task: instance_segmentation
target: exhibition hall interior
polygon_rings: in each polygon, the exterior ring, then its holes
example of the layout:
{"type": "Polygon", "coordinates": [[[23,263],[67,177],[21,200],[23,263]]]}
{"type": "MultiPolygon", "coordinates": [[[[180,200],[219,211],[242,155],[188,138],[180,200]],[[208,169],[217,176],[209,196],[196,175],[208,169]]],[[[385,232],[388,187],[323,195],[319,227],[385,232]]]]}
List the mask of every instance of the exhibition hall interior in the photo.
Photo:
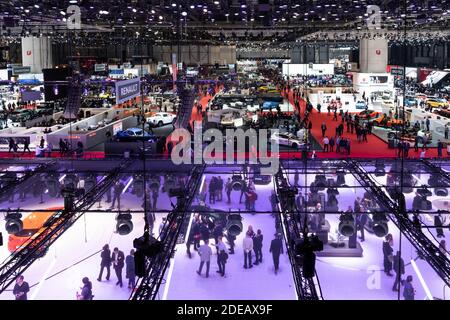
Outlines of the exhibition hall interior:
{"type": "Polygon", "coordinates": [[[214,0],[72,0],[14,1],[0,0],[0,300],[262,300],[450,300],[450,185],[450,4],[446,1],[422,0],[214,0]]]}

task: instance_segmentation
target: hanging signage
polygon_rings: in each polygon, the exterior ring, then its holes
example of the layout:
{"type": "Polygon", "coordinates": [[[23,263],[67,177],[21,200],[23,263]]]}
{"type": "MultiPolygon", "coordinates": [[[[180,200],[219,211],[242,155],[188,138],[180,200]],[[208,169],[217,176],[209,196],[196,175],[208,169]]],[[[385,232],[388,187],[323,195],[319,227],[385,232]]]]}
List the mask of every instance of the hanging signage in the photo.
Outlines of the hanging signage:
{"type": "Polygon", "coordinates": [[[107,70],[107,65],[105,64],[95,64],[94,69],[95,72],[103,72],[107,70]]]}
{"type": "Polygon", "coordinates": [[[13,66],[12,69],[12,74],[15,75],[26,74],[31,73],[31,67],[27,66],[13,66]]]}
{"type": "Polygon", "coordinates": [[[132,68],[132,64],[129,62],[125,62],[123,65],[123,69],[131,69],[132,68]]]}
{"type": "Polygon", "coordinates": [[[397,68],[393,67],[392,69],[391,67],[391,72],[389,72],[393,75],[398,76],[403,76],[404,74],[404,69],[402,68],[397,68]]]}
{"type": "Polygon", "coordinates": [[[139,96],[140,92],[140,78],[135,78],[133,79],[121,81],[116,82],[115,90],[116,92],[116,103],[119,104],[139,96]]]}

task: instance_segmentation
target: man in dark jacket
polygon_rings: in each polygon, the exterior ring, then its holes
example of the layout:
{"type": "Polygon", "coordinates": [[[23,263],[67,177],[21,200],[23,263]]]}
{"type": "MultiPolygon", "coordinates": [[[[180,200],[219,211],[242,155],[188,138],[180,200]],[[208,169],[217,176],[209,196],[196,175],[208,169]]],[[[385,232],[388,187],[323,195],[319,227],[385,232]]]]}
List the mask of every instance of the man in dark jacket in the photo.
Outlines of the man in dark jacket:
{"type": "Polygon", "coordinates": [[[274,265],[275,270],[275,274],[277,274],[279,267],[279,260],[280,254],[283,254],[283,250],[281,237],[279,234],[275,234],[275,240],[274,238],[271,242],[269,253],[270,251],[272,254],[274,265]]]}
{"type": "Polygon", "coordinates": [[[119,210],[120,208],[120,201],[121,195],[125,187],[123,183],[120,180],[115,184],[113,193],[114,193],[111,209],[115,207],[116,200],[117,201],[118,207],[119,210]]]}
{"type": "Polygon", "coordinates": [[[135,269],[134,255],[134,251],[135,250],[131,249],[130,253],[126,258],[125,263],[126,261],[126,277],[128,280],[128,287],[129,289],[133,289],[135,285],[135,276],[136,278],[135,269]]]}
{"type": "Polygon", "coordinates": [[[394,272],[396,273],[395,280],[393,287],[393,291],[399,291],[400,287],[400,283],[403,283],[402,276],[405,272],[404,261],[401,257],[399,251],[397,251],[395,257],[394,255],[393,262],[394,272]]]}
{"type": "Polygon", "coordinates": [[[104,268],[108,269],[107,270],[106,280],[108,281],[110,277],[111,256],[111,253],[108,244],[105,244],[101,253],[101,268],[98,279],[96,280],[101,281],[103,280],[101,280],[104,268]]]}
{"type": "Polygon", "coordinates": [[[112,260],[114,269],[118,280],[116,284],[117,285],[123,286],[122,279],[122,270],[124,266],[124,253],[121,251],[116,247],[113,252],[112,255],[112,260]]]}
{"type": "Polygon", "coordinates": [[[16,279],[16,283],[13,289],[13,293],[15,296],[17,301],[18,300],[27,300],[27,294],[29,291],[29,285],[28,283],[24,281],[24,279],[23,275],[21,275],[16,279]]]}
{"type": "Polygon", "coordinates": [[[262,233],[260,229],[259,230],[258,228],[257,233],[253,239],[253,247],[255,254],[255,261],[254,265],[259,265],[257,264],[262,263],[262,253],[263,237],[262,233]]]}

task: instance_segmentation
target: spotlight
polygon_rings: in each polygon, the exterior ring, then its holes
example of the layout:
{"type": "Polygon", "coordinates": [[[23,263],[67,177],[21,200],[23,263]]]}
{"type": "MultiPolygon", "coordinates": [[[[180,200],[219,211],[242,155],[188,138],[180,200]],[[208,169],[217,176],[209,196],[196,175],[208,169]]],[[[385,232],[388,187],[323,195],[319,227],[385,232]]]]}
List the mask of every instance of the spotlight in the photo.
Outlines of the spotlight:
{"type": "Polygon", "coordinates": [[[238,191],[242,190],[243,184],[243,179],[241,175],[237,174],[236,174],[232,176],[232,187],[234,191],[238,191]]]}
{"type": "Polygon", "coordinates": [[[374,213],[372,217],[373,223],[373,230],[374,234],[378,237],[383,237],[387,235],[389,231],[388,224],[388,220],[385,214],[379,213],[374,213]]]}
{"type": "Polygon", "coordinates": [[[130,213],[119,213],[116,218],[117,223],[116,224],[116,232],[120,234],[121,235],[126,235],[132,232],[133,228],[132,217],[130,213]]]}
{"type": "Polygon", "coordinates": [[[160,177],[158,176],[152,176],[150,180],[150,184],[149,185],[152,190],[158,191],[160,187],[160,177]]]}
{"type": "Polygon", "coordinates": [[[6,231],[10,234],[15,234],[23,230],[23,222],[21,221],[22,215],[21,213],[17,212],[7,212],[5,219],[6,222],[5,227],[6,231]]]}
{"type": "Polygon", "coordinates": [[[377,177],[381,177],[386,175],[385,166],[386,165],[382,162],[378,160],[377,160],[375,164],[375,176],[377,177]]]}
{"type": "Polygon", "coordinates": [[[353,217],[350,213],[345,213],[341,215],[339,219],[340,221],[338,229],[339,229],[339,233],[343,235],[344,236],[348,237],[352,236],[355,232],[356,231],[354,218],[353,217]]]}
{"type": "Polygon", "coordinates": [[[227,234],[231,236],[237,236],[241,233],[243,229],[242,218],[239,214],[229,214],[227,218],[226,228],[227,230],[227,234]]]}
{"type": "Polygon", "coordinates": [[[340,186],[345,185],[346,181],[345,183],[345,172],[343,170],[339,170],[338,169],[337,174],[336,186],[340,186]]]}
{"type": "Polygon", "coordinates": [[[316,256],[313,252],[322,251],[323,249],[323,242],[315,235],[301,239],[296,239],[294,244],[295,248],[296,255],[296,259],[300,266],[302,266],[303,274],[304,278],[313,278],[315,275],[315,264],[316,256]]]}
{"type": "Polygon", "coordinates": [[[53,198],[57,197],[57,196],[59,192],[59,182],[57,177],[55,173],[50,173],[52,174],[47,175],[46,179],[46,183],[48,191],[49,196],[53,198]]]}
{"type": "Polygon", "coordinates": [[[140,174],[135,174],[134,177],[133,182],[134,180],[133,189],[133,193],[138,197],[142,197],[144,193],[144,179],[142,175],[140,174]]]}

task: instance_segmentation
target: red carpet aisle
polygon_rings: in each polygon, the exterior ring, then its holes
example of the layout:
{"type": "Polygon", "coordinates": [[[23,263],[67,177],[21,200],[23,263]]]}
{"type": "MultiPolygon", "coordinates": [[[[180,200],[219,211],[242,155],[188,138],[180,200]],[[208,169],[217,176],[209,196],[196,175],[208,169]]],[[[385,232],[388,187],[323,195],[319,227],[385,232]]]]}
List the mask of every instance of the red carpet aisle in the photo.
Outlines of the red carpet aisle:
{"type": "MultiPolygon", "coordinates": [[[[347,128],[345,124],[343,137],[351,140],[351,152],[349,156],[340,153],[332,152],[321,152],[317,153],[319,158],[397,158],[397,149],[389,149],[386,142],[374,135],[367,135],[368,142],[358,142],[355,134],[346,133],[347,128]]],[[[336,127],[341,123],[341,119],[339,116],[337,121],[333,121],[333,115],[327,116],[326,106],[323,106],[321,110],[325,109],[325,112],[319,113],[315,108],[309,118],[313,123],[312,134],[323,147],[322,138],[321,125],[324,121],[328,129],[326,133],[328,137],[336,135],[335,134],[336,127]]],[[[428,148],[425,156],[430,158],[437,157],[437,148],[428,148]]],[[[412,147],[409,153],[410,158],[419,158],[420,151],[416,153],[412,147]]],[[[306,103],[305,101],[301,100],[301,115],[304,115],[306,103]]],[[[289,95],[289,100],[292,105],[294,105],[294,101],[292,91],[289,95]]],[[[444,150],[442,155],[446,156],[446,151],[444,150]]]]}
{"type": "MultiPolygon", "coordinates": [[[[19,146],[19,152],[16,153],[15,157],[13,153],[4,152],[0,152],[0,158],[9,158],[28,159],[32,159],[36,158],[35,153],[33,153],[35,152],[22,154],[22,153],[19,146]]],[[[105,156],[104,152],[98,151],[86,151],[83,156],[82,159],[101,159],[105,158],[105,156]]],[[[61,157],[59,151],[53,151],[51,154],[51,158],[68,159],[76,159],[76,157],[61,157]]]]}

